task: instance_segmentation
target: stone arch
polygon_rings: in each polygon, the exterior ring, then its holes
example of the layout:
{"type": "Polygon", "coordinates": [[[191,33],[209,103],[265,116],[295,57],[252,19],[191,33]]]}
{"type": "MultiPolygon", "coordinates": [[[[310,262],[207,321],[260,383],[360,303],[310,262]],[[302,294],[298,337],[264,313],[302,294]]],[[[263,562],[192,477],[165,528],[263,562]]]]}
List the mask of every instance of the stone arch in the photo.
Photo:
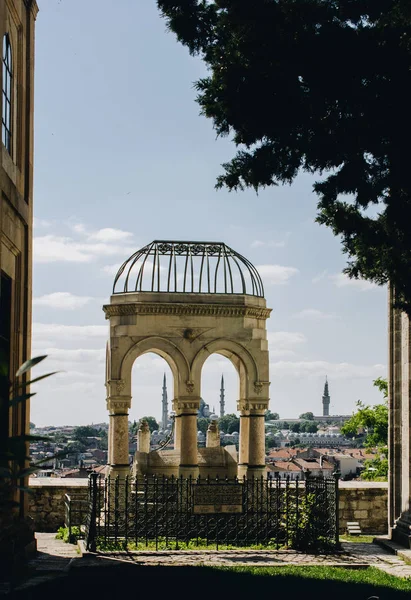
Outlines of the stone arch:
{"type": "Polygon", "coordinates": [[[221,354],[230,360],[235,367],[239,375],[240,383],[240,397],[243,398],[253,395],[252,388],[255,382],[259,380],[259,372],[258,365],[251,353],[243,346],[237,342],[223,338],[218,338],[204,345],[197,353],[192,363],[191,372],[192,377],[201,393],[201,375],[203,366],[208,357],[213,354],[221,354]]]}
{"type": "Polygon", "coordinates": [[[125,383],[125,393],[131,396],[131,373],[134,362],[140,356],[147,353],[152,352],[164,358],[173,373],[174,385],[174,397],[178,397],[180,392],[181,387],[185,381],[189,380],[189,365],[187,359],[178,347],[171,341],[159,336],[152,336],[136,342],[125,354],[121,362],[120,373],[120,377],[125,383]]]}

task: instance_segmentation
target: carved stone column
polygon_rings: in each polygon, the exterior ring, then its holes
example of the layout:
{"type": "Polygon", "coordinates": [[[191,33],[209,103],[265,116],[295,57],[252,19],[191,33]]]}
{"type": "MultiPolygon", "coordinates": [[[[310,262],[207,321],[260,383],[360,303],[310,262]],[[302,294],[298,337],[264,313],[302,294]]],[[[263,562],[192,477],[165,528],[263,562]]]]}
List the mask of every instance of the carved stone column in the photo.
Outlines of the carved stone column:
{"type": "MultiPolygon", "coordinates": [[[[258,477],[265,474],[265,412],[268,407],[268,398],[251,398],[239,402],[238,407],[241,413],[240,422],[240,449],[239,466],[238,470],[239,476],[246,476],[247,478],[258,477]],[[245,443],[248,436],[248,451],[245,443]],[[247,455],[247,461],[243,462],[246,457],[247,455]]],[[[257,393],[261,392],[262,386],[255,386],[257,393]]]]}
{"type": "Polygon", "coordinates": [[[216,447],[220,447],[220,433],[217,420],[213,420],[209,425],[206,434],[206,447],[209,448],[216,447]]]}
{"type": "Polygon", "coordinates": [[[180,450],[181,446],[181,420],[178,414],[178,402],[175,400],[173,400],[173,410],[175,414],[174,423],[174,449],[176,450],[180,450]]]}
{"type": "Polygon", "coordinates": [[[107,385],[109,395],[107,399],[107,408],[109,412],[109,448],[108,452],[109,462],[109,475],[124,477],[130,473],[129,456],[128,416],[128,411],[131,404],[131,396],[120,395],[125,386],[124,380],[110,380],[107,385]]]}
{"type": "Polygon", "coordinates": [[[179,475],[185,477],[197,477],[199,473],[198,462],[197,433],[197,417],[200,404],[200,397],[187,396],[178,399],[176,402],[176,411],[177,421],[180,421],[180,456],[179,475]]]}
{"type": "Polygon", "coordinates": [[[137,443],[138,451],[140,452],[149,453],[150,449],[150,431],[148,423],[144,418],[140,423],[139,430],[138,428],[137,443]]]}
{"type": "Polygon", "coordinates": [[[240,411],[240,423],[239,448],[238,471],[238,477],[242,478],[247,475],[248,464],[249,460],[249,426],[250,422],[249,417],[249,411],[244,408],[246,404],[245,400],[238,403],[238,408],[240,411]]]}

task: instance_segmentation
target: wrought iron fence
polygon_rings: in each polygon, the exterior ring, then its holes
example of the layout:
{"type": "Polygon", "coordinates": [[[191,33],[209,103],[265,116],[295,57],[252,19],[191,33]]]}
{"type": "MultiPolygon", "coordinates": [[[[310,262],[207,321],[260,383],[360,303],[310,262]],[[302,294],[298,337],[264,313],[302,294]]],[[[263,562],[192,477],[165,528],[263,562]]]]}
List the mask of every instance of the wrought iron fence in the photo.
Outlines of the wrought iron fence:
{"type": "Polygon", "coordinates": [[[87,549],[92,550],[184,549],[188,547],[211,546],[215,548],[260,546],[276,549],[287,547],[306,551],[319,552],[332,551],[339,547],[338,526],[338,477],[309,477],[303,481],[277,477],[229,480],[155,477],[104,479],[93,473],[89,481],[89,507],[86,529],[87,549]]]}

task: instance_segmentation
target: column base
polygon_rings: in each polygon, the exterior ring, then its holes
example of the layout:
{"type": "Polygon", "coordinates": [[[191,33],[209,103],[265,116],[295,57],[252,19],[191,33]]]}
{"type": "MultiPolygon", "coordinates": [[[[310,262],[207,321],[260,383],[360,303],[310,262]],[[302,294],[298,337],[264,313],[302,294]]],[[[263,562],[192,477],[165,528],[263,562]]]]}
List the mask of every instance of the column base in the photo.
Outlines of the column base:
{"type": "Polygon", "coordinates": [[[411,549],[411,515],[407,513],[403,513],[396,521],[394,526],[391,530],[391,539],[407,549],[411,549]]]}
{"type": "Polygon", "coordinates": [[[258,478],[262,478],[260,477],[265,476],[266,470],[266,466],[264,465],[248,465],[246,476],[247,479],[258,478]]]}
{"type": "Polygon", "coordinates": [[[126,477],[131,475],[131,470],[130,465],[119,465],[113,464],[115,465],[108,465],[108,473],[107,473],[111,478],[115,478],[118,477],[122,479],[126,477]]]}
{"type": "Polygon", "coordinates": [[[247,477],[248,464],[244,463],[245,464],[238,464],[237,471],[237,475],[238,479],[242,480],[245,477],[247,477]]]}
{"type": "Polygon", "coordinates": [[[179,477],[187,478],[191,477],[196,479],[199,475],[199,469],[198,465],[181,465],[180,464],[178,474],[179,472],[179,477]]]}

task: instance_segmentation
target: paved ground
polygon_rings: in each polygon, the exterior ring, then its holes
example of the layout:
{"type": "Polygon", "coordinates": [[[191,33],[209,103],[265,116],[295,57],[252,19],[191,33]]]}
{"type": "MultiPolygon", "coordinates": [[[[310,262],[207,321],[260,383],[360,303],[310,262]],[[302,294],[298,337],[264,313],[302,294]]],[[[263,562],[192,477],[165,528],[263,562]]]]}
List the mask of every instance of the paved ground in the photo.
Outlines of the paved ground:
{"type": "Polygon", "coordinates": [[[234,551],[181,551],[124,553],[114,553],[101,556],[90,555],[81,557],[76,546],[55,539],[55,534],[37,533],[38,555],[30,564],[33,579],[41,575],[56,576],[67,574],[74,567],[88,567],[92,561],[93,566],[103,565],[107,567],[125,563],[143,566],[204,566],[238,566],[242,565],[271,566],[299,565],[304,566],[335,566],[349,568],[365,568],[372,566],[399,577],[411,577],[411,565],[407,564],[399,557],[376,544],[368,543],[342,543],[343,553],[332,555],[309,555],[290,550],[270,551],[261,550],[257,551],[242,550],[234,551]]]}

